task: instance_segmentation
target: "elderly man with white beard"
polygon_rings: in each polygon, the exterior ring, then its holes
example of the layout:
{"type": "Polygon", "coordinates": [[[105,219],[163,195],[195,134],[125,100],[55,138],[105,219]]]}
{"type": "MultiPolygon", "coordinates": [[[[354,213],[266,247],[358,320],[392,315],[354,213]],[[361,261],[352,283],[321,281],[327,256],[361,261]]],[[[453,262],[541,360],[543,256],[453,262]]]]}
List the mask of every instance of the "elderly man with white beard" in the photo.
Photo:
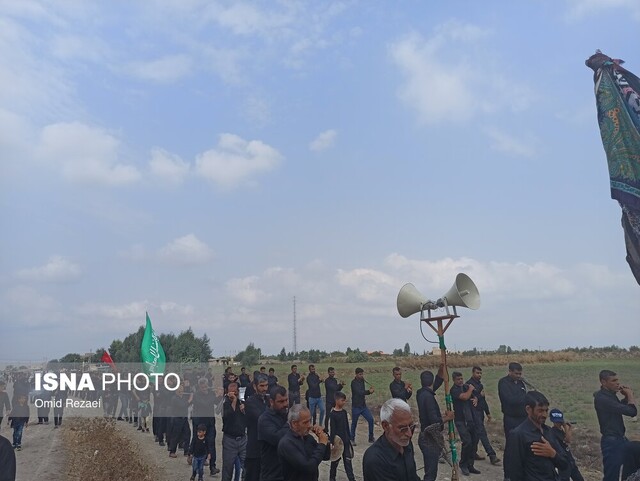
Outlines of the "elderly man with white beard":
{"type": "Polygon", "coordinates": [[[416,471],[413,445],[411,441],[413,433],[418,425],[413,418],[410,406],[402,399],[392,398],[383,404],[380,412],[381,422],[384,432],[365,452],[363,460],[363,471],[364,481],[420,481],[416,471]]]}

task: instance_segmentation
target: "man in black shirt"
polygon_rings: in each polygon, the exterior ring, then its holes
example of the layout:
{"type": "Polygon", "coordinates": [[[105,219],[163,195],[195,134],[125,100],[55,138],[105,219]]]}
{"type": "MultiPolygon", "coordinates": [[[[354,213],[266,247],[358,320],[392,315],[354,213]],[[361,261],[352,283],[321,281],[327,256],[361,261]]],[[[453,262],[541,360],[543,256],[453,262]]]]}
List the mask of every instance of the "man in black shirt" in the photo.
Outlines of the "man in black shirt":
{"type": "MultiPolygon", "coordinates": [[[[490,459],[491,464],[498,465],[500,461],[488,438],[484,423],[485,413],[489,422],[491,418],[489,407],[485,397],[484,387],[481,382],[482,376],[482,368],[476,365],[472,369],[472,376],[466,383],[475,387],[472,402],[472,410],[474,417],[474,424],[478,438],[490,459]]],[[[476,443],[474,451],[474,459],[485,459],[478,456],[476,443]]]]}
{"type": "Polygon", "coordinates": [[[275,371],[274,368],[269,368],[268,375],[268,384],[269,390],[274,386],[278,384],[278,379],[275,375],[275,371]]]}
{"type": "Polygon", "coordinates": [[[1,429],[3,417],[6,409],[7,414],[11,409],[11,404],[9,400],[9,396],[5,390],[6,388],[6,384],[4,381],[0,381],[0,429],[1,429]]]}
{"type": "Polygon", "coordinates": [[[290,374],[288,376],[289,403],[289,407],[300,403],[300,387],[303,383],[305,378],[304,375],[300,375],[297,371],[297,365],[292,365],[290,374]]]}
{"type": "Polygon", "coordinates": [[[324,424],[325,411],[325,407],[322,401],[322,397],[320,387],[320,383],[325,382],[316,372],[315,365],[311,364],[309,366],[309,373],[307,377],[309,404],[309,408],[312,415],[312,423],[316,425],[316,407],[320,410],[320,416],[319,423],[320,425],[324,424]]]}
{"type": "Polygon", "coordinates": [[[228,391],[223,406],[223,438],[222,442],[223,454],[222,481],[231,481],[236,458],[239,458],[242,469],[245,461],[247,440],[246,437],[246,427],[245,406],[244,402],[239,399],[239,388],[237,383],[233,382],[228,385],[228,391]]]}
{"type": "Polygon", "coordinates": [[[498,391],[503,417],[503,425],[505,437],[507,437],[509,431],[522,423],[527,417],[525,406],[526,387],[522,380],[522,367],[519,363],[511,362],[508,367],[509,370],[508,375],[500,379],[498,383],[498,391]]]}
{"type": "Polygon", "coordinates": [[[538,392],[533,391],[526,394],[525,405],[527,419],[518,426],[509,432],[505,449],[504,469],[506,478],[512,481],[557,481],[556,469],[561,470],[568,468],[568,462],[562,449],[558,444],[549,427],[545,425],[549,409],[549,403],[545,396],[538,392]]]}
{"type": "Polygon", "coordinates": [[[363,460],[363,471],[364,481],[419,481],[416,469],[413,446],[411,440],[414,431],[417,426],[413,419],[410,406],[406,402],[396,398],[392,398],[384,403],[380,411],[381,422],[384,432],[365,452],[363,460]]]}
{"type": "Polygon", "coordinates": [[[454,385],[450,388],[450,393],[453,401],[455,425],[459,435],[462,445],[459,465],[463,475],[467,476],[471,473],[476,474],[481,474],[474,466],[474,449],[477,445],[478,439],[474,423],[471,400],[475,388],[473,385],[465,384],[461,372],[452,372],[452,378],[454,385]]]}
{"type": "Polygon", "coordinates": [[[366,405],[365,396],[372,394],[374,392],[374,388],[372,385],[369,389],[365,389],[364,369],[358,367],[355,370],[355,378],[351,381],[352,399],[352,413],[351,436],[352,444],[355,445],[355,437],[358,418],[361,414],[367,421],[369,426],[369,442],[373,444],[374,440],[373,427],[374,423],[373,416],[366,405]]]}
{"type": "Polygon", "coordinates": [[[565,422],[562,412],[558,409],[552,409],[549,413],[549,417],[553,425],[551,431],[559,446],[563,449],[569,465],[566,469],[559,471],[560,481],[585,481],[580,472],[570,449],[570,445],[572,441],[572,428],[570,423],[565,422]]]}
{"type": "Polygon", "coordinates": [[[402,375],[401,367],[394,367],[392,372],[394,379],[389,386],[392,398],[397,398],[406,401],[411,397],[412,393],[412,388],[411,384],[407,384],[401,379],[402,375]]]}
{"type": "Polygon", "coordinates": [[[303,405],[296,405],[290,408],[288,415],[289,430],[280,441],[278,447],[278,456],[280,460],[285,481],[318,481],[319,473],[319,464],[324,460],[328,460],[330,456],[330,447],[328,441],[328,436],[320,426],[314,426],[313,431],[318,438],[318,442],[309,434],[312,430],[311,423],[311,415],[307,407],[303,405]]]}
{"type": "MultiPolygon", "coordinates": [[[[624,461],[625,456],[630,447],[629,442],[625,436],[625,428],[622,415],[633,417],[637,415],[637,409],[633,392],[629,387],[621,385],[615,372],[608,370],[602,370],[599,375],[601,389],[594,393],[594,406],[597,414],[601,435],[601,448],[603,461],[604,481],[614,481],[618,479],[620,468],[624,461]],[[617,396],[618,391],[623,395],[622,401],[617,396]]],[[[633,472],[631,463],[626,463],[623,470],[623,479],[633,472]]]]}
{"type": "Polygon", "coordinates": [[[418,440],[418,444],[423,454],[423,460],[425,468],[424,481],[435,481],[437,476],[438,468],[438,463],[443,447],[443,438],[442,434],[444,427],[444,423],[454,419],[454,413],[451,411],[446,411],[444,418],[441,414],[439,405],[436,398],[436,391],[441,386],[444,381],[444,365],[441,365],[438,372],[435,377],[431,371],[423,371],[420,376],[422,388],[417,391],[416,398],[419,414],[421,432],[418,440]]]}
{"type": "Polygon", "coordinates": [[[188,422],[189,397],[184,392],[184,386],[180,384],[168,403],[168,409],[167,416],[170,416],[168,434],[168,442],[169,456],[173,458],[177,457],[176,451],[179,444],[181,443],[185,456],[188,455],[189,445],[191,434],[188,422]]]}
{"type": "Polygon", "coordinates": [[[254,376],[254,388],[255,394],[248,398],[245,404],[245,414],[247,426],[247,440],[246,451],[245,474],[245,481],[258,481],[260,477],[260,446],[258,440],[258,419],[266,409],[268,404],[268,400],[266,395],[268,386],[267,376],[259,373],[254,376]]]}
{"type": "Polygon", "coordinates": [[[196,440],[197,434],[197,426],[201,425],[205,425],[205,437],[208,448],[210,475],[214,475],[220,472],[216,465],[217,458],[215,445],[216,435],[215,406],[219,403],[220,399],[209,387],[208,378],[200,378],[197,383],[197,391],[191,395],[190,402],[193,406],[192,415],[192,443],[196,440]]]}
{"type": "Polygon", "coordinates": [[[325,430],[329,429],[328,428],[329,416],[332,410],[335,405],[335,394],[343,389],[344,386],[343,383],[339,383],[335,376],[335,370],[333,367],[329,367],[327,371],[329,376],[325,379],[326,399],[325,397],[326,407],[325,430]]]}
{"type": "Polygon", "coordinates": [[[283,386],[275,385],[269,392],[269,408],[258,418],[258,439],[260,447],[261,457],[261,464],[260,481],[283,481],[284,477],[277,453],[278,444],[280,440],[289,431],[289,426],[287,422],[288,402],[287,390],[283,386]]]}
{"type": "Polygon", "coordinates": [[[243,388],[247,388],[251,384],[251,380],[250,375],[246,373],[246,369],[245,367],[241,367],[241,373],[238,378],[239,386],[239,387],[243,388]]]}
{"type": "Polygon", "coordinates": [[[15,481],[16,477],[16,456],[14,450],[10,442],[7,438],[0,436],[0,481],[15,481]]]}

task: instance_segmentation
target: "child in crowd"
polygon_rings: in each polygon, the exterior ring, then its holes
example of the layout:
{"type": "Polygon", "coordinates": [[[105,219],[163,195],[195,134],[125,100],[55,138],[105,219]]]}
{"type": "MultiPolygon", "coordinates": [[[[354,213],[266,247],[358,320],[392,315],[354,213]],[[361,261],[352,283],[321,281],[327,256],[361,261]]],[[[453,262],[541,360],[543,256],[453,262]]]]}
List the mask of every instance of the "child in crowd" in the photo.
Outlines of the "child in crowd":
{"type": "MultiPolygon", "coordinates": [[[[351,459],[353,458],[353,451],[349,429],[348,413],[343,409],[346,402],[346,396],[343,392],[339,391],[335,393],[335,405],[329,415],[330,435],[330,442],[333,444],[336,437],[339,437],[343,441],[344,447],[342,459],[347,477],[349,481],[355,481],[351,459]]],[[[335,481],[336,477],[337,469],[340,459],[332,462],[330,468],[330,481],[335,481]]]]}
{"type": "Polygon", "coordinates": [[[30,413],[29,405],[27,403],[27,397],[24,395],[19,395],[8,417],[8,421],[13,429],[13,447],[18,451],[22,450],[21,445],[23,430],[27,427],[29,419],[30,413]]]}
{"type": "Polygon", "coordinates": [[[196,429],[197,433],[196,437],[194,437],[189,448],[187,462],[192,465],[192,475],[189,481],[194,481],[197,473],[198,477],[198,481],[203,481],[204,469],[205,460],[210,461],[211,456],[208,452],[208,443],[206,437],[206,426],[203,424],[199,424],[196,429]]]}
{"type": "Polygon", "coordinates": [[[572,441],[572,425],[564,420],[563,413],[558,409],[552,409],[549,413],[549,418],[553,424],[551,431],[560,445],[564,448],[569,465],[567,469],[559,471],[559,477],[560,481],[585,481],[577,466],[574,458],[570,449],[570,445],[572,441]]]}

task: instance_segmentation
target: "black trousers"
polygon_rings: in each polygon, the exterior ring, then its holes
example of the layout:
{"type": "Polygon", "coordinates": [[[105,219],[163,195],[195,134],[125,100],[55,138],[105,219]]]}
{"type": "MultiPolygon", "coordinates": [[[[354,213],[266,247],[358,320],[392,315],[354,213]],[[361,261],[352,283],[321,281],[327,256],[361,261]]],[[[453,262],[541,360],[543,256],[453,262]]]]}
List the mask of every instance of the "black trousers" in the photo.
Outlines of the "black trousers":
{"type": "Polygon", "coordinates": [[[170,423],[170,428],[168,438],[168,447],[170,453],[175,453],[178,445],[181,441],[183,444],[183,449],[186,455],[189,450],[190,434],[191,436],[188,420],[186,417],[172,417],[170,423]]]}
{"type": "Polygon", "coordinates": [[[510,431],[518,426],[527,419],[524,417],[515,417],[504,415],[503,420],[503,427],[505,436],[505,440],[506,439],[510,431]]]}
{"type": "MultiPolygon", "coordinates": [[[[352,465],[352,460],[344,455],[341,459],[342,459],[347,477],[349,481],[355,481],[355,478],[352,465]]],[[[329,479],[333,481],[336,477],[337,471],[338,464],[339,466],[340,458],[338,460],[331,462],[330,469],[330,474],[329,479]]]]}
{"type": "Polygon", "coordinates": [[[474,424],[460,421],[455,421],[455,425],[459,435],[462,445],[460,460],[460,466],[469,468],[474,466],[474,447],[477,447],[478,439],[474,424]]]}
{"type": "MultiPolygon", "coordinates": [[[[491,444],[488,437],[484,422],[484,412],[478,411],[478,416],[474,418],[475,422],[474,424],[477,434],[478,439],[482,444],[485,451],[487,455],[495,457],[496,453],[491,444]]],[[[474,451],[474,457],[477,452],[477,442],[474,451]]]]}
{"type": "Polygon", "coordinates": [[[424,435],[420,434],[418,440],[418,444],[423,456],[424,470],[425,471],[423,479],[425,481],[436,481],[438,470],[438,465],[440,456],[442,450],[437,446],[427,443],[424,435]]]}
{"type": "Polygon", "coordinates": [[[244,481],[259,481],[260,477],[260,472],[261,458],[246,458],[244,468],[245,469],[244,474],[245,472],[244,481]]]}

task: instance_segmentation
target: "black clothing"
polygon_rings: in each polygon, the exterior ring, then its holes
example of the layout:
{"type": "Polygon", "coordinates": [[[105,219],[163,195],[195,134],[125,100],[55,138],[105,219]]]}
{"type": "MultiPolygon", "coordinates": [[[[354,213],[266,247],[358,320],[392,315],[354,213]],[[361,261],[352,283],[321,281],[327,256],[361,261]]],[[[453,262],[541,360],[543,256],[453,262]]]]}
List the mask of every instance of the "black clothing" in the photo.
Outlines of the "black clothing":
{"type": "Polygon", "coordinates": [[[472,405],[471,398],[464,400],[460,399],[461,395],[467,392],[468,385],[465,384],[458,386],[454,384],[450,389],[450,393],[452,398],[454,411],[454,420],[457,422],[473,422],[472,405]]]}
{"type": "Polygon", "coordinates": [[[278,445],[278,456],[280,460],[284,477],[284,481],[317,481],[319,477],[319,464],[324,460],[328,460],[330,456],[330,446],[318,443],[313,436],[309,435],[301,437],[289,430],[280,441],[278,445]]]}
{"type": "Polygon", "coordinates": [[[388,441],[383,434],[365,451],[363,461],[363,471],[364,481],[421,481],[416,472],[416,466],[414,456],[413,444],[410,442],[408,446],[404,447],[403,453],[399,453],[388,441]]]}
{"type": "Polygon", "coordinates": [[[10,441],[6,438],[0,435],[0,481],[15,481],[16,477],[16,460],[15,453],[10,441]]]}
{"type": "Polygon", "coordinates": [[[16,425],[28,423],[30,415],[30,409],[28,404],[21,405],[17,403],[14,405],[10,415],[9,414],[8,418],[11,422],[11,426],[13,427],[16,425]]]}
{"type": "Polygon", "coordinates": [[[189,448],[189,442],[191,435],[190,429],[187,417],[171,417],[169,420],[167,438],[168,449],[170,453],[175,453],[179,444],[183,445],[183,450],[185,454],[188,454],[189,448]]]}
{"type": "Polygon", "coordinates": [[[274,375],[269,375],[268,378],[268,386],[269,390],[270,390],[272,386],[277,385],[278,381],[278,378],[274,375]]]}
{"type": "Polygon", "coordinates": [[[577,467],[576,463],[569,446],[565,440],[565,432],[561,429],[554,426],[550,430],[559,446],[561,446],[569,464],[569,467],[563,470],[559,470],[560,481],[584,481],[582,476],[577,467]]]}
{"type": "Polygon", "coordinates": [[[404,381],[400,380],[399,381],[394,379],[389,386],[392,398],[398,398],[406,401],[412,396],[412,392],[408,391],[405,386],[406,386],[404,381]]]}
{"type": "Polygon", "coordinates": [[[235,409],[232,406],[231,402],[228,398],[224,400],[223,409],[223,427],[222,429],[223,433],[235,438],[243,436],[246,434],[246,419],[245,414],[241,411],[240,406],[245,403],[237,399],[235,409]]]}
{"type": "Polygon", "coordinates": [[[188,417],[188,407],[189,409],[188,395],[184,394],[179,396],[177,393],[171,397],[168,405],[167,416],[173,417],[186,418],[188,417]]]}
{"type": "Polygon", "coordinates": [[[548,426],[544,425],[539,429],[527,418],[524,422],[510,432],[507,438],[504,460],[504,475],[512,481],[557,481],[555,469],[562,470],[567,468],[569,464],[562,448],[557,442],[548,426]],[[541,442],[542,436],[550,443],[556,451],[556,455],[553,459],[534,455],[531,449],[532,442],[541,442]]]}
{"type": "Polygon", "coordinates": [[[215,415],[215,406],[221,400],[211,391],[202,392],[198,390],[193,393],[192,404],[193,408],[192,413],[192,418],[213,418],[215,415]]]}
{"type": "Polygon", "coordinates": [[[334,410],[329,414],[330,422],[330,441],[333,445],[336,436],[342,439],[344,446],[343,456],[352,457],[352,452],[350,434],[350,430],[347,411],[343,410],[338,411],[334,410]]]}
{"type": "Polygon", "coordinates": [[[286,412],[284,415],[269,408],[258,418],[258,438],[261,454],[261,464],[260,468],[261,472],[260,481],[282,481],[284,478],[277,452],[279,440],[289,431],[286,412]]]}
{"type": "Polygon", "coordinates": [[[472,377],[466,383],[475,387],[472,397],[477,398],[478,402],[476,406],[472,406],[474,411],[479,411],[487,415],[490,415],[488,404],[485,397],[482,393],[484,389],[483,384],[472,377]]]}
{"type": "Polygon", "coordinates": [[[238,378],[240,388],[241,387],[248,387],[251,383],[250,376],[247,374],[240,374],[238,378]]]}
{"type": "Polygon", "coordinates": [[[371,391],[365,389],[365,383],[364,379],[359,379],[355,378],[351,381],[352,399],[352,408],[362,408],[366,406],[365,396],[371,394],[371,391]]]}
{"type": "Polygon", "coordinates": [[[441,386],[444,381],[444,379],[436,375],[434,381],[433,389],[428,387],[422,387],[417,391],[416,398],[419,412],[419,416],[421,427],[421,431],[430,425],[443,422],[440,409],[435,396],[436,396],[435,391],[441,386]]]}
{"type": "Polygon", "coordinates": [[[8,394],[6,391],[2,391],[1,393],[0,391],[0,417],[3,416],[4,411],[9,412],[11,409],[11,405],[8,394]]]}
{"type": "Polygon", "coordinates": [[[288,376],[288,390],[291,392],[298,392],[298,394],[300,390],[300,386],[302,383],[300,380],[300,374],[298,373],[290,373],[288,376]]]}
{"type": "Polygon", "coordinates": [[[622,415],[633,417],[637,415],[637,409],[635,405],[631,404],[627,404],[626,399],[622,401],[618,399],[616,393],[608,390],[603,387],[600,390],[594,393],[594,404],[602,436],[608,436],[618,438],[623,438],[625,434],[625,427],[622,415]]]}
{"type": "Polygon", "coordinates": [[[321,381],[317,373],[309,373],[307,377],[307,383],[309,388],[308,391],[308,396],[311,398],[321,398],[321,394],[320,385],[321,381]]]}
{"type": "Polygon", "coordinates": [[[206,436],[201,439],[196,436],[196,437],[192,439],[191,445],[189,450],[189,454],[193,455],[195,457],[200,457],[207,456],[209,447],[207,441],[206,436]]]}
{"type": "Polygon", "coordinates": [[[247,430],[247,435],[246,458],[260,458],[260,447],[258,441],[258,419],[267,408],[269,402],[266,397],[256,394],[248,399],[245,404],[245,415],[247,430]]]}
{"type": "Polygon", "coordinates": [[[509,376],[505,376],[498,381],[498,392],[501,404],[502,413],[513,418],[527,418],[525,407],[526,386],[521,380],[515,381],[509,376]]]}
{"type": "MultiPolygon", "coordinates": [[[[336,378],[330,376],[324,381],[326,392],[326,401],[327,407],[331,406],[335,406],[335,393],[342,390],[343,384],[338,382],[336,378]]],[[[330,412],[330,409],[327,409],[327,413],[330,412]]]]}

